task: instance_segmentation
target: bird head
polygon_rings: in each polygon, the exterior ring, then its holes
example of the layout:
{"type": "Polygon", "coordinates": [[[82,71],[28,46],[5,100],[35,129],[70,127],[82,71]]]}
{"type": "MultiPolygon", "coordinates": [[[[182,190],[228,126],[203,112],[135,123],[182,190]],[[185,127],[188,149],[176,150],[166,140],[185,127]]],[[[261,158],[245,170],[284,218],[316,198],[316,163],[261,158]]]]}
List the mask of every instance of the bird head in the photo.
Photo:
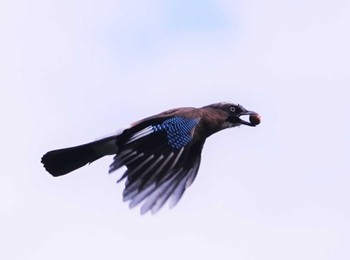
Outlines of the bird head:
{"type": "Polygon", "coordinates": [[[216,103],[218,104],[213,104],[209,106],[209,107],[213,108],[218,111],[218,110],[221,111],[221,115],[225,116],[225,121],[223,127],[222,125],[223,128],[234,127],[242,125],[246,125],[249,126],[254,127],[259,124],[260,124],[260,115],[254,111],[250,111],[246,109],[242,106],[238,104],[228,103],[216,103]],[[245,116],[249,116],[249,121],[245,119],[240,118],[245,116]]]}

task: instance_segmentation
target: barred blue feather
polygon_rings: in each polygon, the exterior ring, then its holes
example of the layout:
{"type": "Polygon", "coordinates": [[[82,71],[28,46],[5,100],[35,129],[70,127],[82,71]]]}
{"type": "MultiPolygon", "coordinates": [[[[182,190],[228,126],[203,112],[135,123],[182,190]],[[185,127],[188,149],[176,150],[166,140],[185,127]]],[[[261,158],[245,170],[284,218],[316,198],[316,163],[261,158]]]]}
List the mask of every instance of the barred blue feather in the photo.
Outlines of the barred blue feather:
{"type": "Polygon", "coordinates": [[[200,119],[190,119],[182,117],[175,117],[165,120],[163,123],[156,125],[155,124],[152,128],[154,133],[160,131],[166,131],[168,143],[170,146],[176,149],[180,149],[190,142],[192,138],[191,133],[194,128],[198,123],[200,119]]]}

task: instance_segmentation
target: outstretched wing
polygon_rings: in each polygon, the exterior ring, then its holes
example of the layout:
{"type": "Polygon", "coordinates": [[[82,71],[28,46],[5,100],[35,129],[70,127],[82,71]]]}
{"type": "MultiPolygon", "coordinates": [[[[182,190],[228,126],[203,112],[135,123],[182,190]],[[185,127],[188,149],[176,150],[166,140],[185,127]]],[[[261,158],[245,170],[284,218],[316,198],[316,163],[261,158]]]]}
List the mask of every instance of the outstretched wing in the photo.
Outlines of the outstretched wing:
{"type": "Polygon", "coordinates": [[[119,181],[126,178],[125,187],[123,194],[123,201],[130,201],[129,207],[133,207],[139,204],[140,202],[145,201],[141,209],[141,215],[150,210],[153,213],[157,212],[170,198],[170,207],[173,207],[179,200],[187,187],[189,187],[195,178],[200,165],[201,151],[205,140],[194,143],[192,139],[194,130],[199,122],[199,118],[188,118],[177,116],[173,117],[154,118],[142,122],[124,131],[118,138],[118,143],[119,151],[110,167],[110,173],[124,165],[128,168],[119,181]]]}

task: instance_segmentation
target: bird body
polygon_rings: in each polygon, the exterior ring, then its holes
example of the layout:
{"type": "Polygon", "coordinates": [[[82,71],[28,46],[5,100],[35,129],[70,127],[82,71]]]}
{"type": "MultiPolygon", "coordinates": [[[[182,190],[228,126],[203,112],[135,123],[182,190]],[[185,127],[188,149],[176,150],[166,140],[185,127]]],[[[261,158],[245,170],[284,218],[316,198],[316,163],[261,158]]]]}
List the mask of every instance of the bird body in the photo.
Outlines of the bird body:
{"type": "Polygon", "coordinates": [[[261,122],[258,113],[246,110],[242,106],[230,103],[218,103],[200,108],[189,107],[172,109],[144,119],[134,123],[119,134],[96,141],[78,146],[51,151],[42,156],[42,162],[47,171],[54,176],[61,176],[92,162],[106,155],[115,155],[109,170],[110,174],[124,165],[128,168],[118,182],[126,178],[125,187],[123,194],[124,201],[130,201],[129,207],[133,207],[144,201],[141,211],[142,215],[148,211],[155,213],[169,200],[170,206],[174,206],[179,200],[187,187],[191,185],[197,174],[201,159],[201,152],[206,138],[215,133],[226,128],[238,126],[243,124],[251,126],[257,125],[243,120],[239,116],[246,115],[256,119],[254,122],[261,122]]]}

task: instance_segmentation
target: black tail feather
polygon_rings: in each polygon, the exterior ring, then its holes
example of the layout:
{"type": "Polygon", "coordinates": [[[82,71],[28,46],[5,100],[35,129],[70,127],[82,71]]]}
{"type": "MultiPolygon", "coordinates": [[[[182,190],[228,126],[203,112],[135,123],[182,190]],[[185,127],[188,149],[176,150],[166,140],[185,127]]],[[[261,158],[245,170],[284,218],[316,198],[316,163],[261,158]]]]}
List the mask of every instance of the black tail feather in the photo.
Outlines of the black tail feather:
{"type": "Polygon", "coordinates": [[[41,161],[48,172],[55,177],[59,176],[64,175],[96,160],[104,156],[109,154],[113,154],[112,150],[117,149],[115,139],[111,138],[107,138],[101,140],[86,144],[74,147],[61,149],[48,152],[42,157],[41,161]]]}

